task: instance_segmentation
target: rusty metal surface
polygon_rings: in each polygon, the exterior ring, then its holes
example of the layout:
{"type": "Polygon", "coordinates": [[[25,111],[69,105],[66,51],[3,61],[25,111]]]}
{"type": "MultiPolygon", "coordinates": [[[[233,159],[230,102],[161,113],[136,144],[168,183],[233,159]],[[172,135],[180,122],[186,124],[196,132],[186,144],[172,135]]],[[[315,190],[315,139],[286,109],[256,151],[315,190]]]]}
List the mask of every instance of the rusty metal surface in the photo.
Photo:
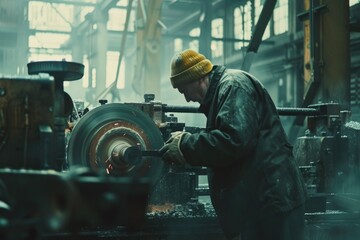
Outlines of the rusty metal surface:
{"type": "Polygon", "coordinates": [[[0,76],[0,167],[25,168],[42,169],[51,167],[52,148],[51,147],[52,131],[54,120],[54,114],[53,110],[55,98],[53,78],[47,75],[21,76],[12,77],[10,76],[0,76]]]}
{"type": "Polygon", "coordinates": [[[135,165],[123,163],[119,166],[115,166],[109,163],[113,148],[119,144],[125,143],[129,145],[138,147],[142,150],[147,150],[160,149],[164,143],[162,136],[159,130],[152,119],[141,111],[136,108],[123,104],[113,103],[115,104],[106,104],[92,110],[83,116],[74,128],[69,140],[68,149],[68,159],[70,166],[80,165],[85,166],[90,166],[93,170],[114,175],[140,177],[149,177],[154,184],[160,178],[163,167],[163,163],[158,157],[148,156],[142,158],[142,163],[135,165]]]}

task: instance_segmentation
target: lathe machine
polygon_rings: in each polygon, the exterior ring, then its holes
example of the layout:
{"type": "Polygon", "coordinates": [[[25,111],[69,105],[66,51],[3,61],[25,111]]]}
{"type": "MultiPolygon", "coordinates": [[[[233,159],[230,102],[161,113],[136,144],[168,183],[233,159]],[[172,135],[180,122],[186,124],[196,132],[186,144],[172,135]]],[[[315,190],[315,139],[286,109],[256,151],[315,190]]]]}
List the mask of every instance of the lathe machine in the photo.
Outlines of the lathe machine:
{"type": "MultiPolygon", "coordinates": [[[[62,61],[28,63],[29,76],[0,76],[0,235],[10,239],[182,239],[224,239],[209,199],[206,181],[202,180],[206,174],[206,168],[186,166],[180,167],[164,165],[157,152],[173,131],[202,132],[200,127],[187,126],[176,118],[176,113],[199,114],[196,107],[172,106],[156,101],[154,95],[146,94],[142,103],[108,103],[104,100],[98,101],[102,104],[92,109],[83,109],[84,104],[72,100],[62,89],[63,81],[80,79],[84,70],[81,64],[62,61]]],[[[307,117],[306,132],[294,142],[294,154],[307,186],[309,197],[306,207],[306,228],[308,239],[359,239],[360,203],[359,183],[360,177],[360,123],[351,120],[351,112],[341,110],[338,103],[312,104],[307,108],[278,108],[279,115],[300,116],[307,117]]]]}

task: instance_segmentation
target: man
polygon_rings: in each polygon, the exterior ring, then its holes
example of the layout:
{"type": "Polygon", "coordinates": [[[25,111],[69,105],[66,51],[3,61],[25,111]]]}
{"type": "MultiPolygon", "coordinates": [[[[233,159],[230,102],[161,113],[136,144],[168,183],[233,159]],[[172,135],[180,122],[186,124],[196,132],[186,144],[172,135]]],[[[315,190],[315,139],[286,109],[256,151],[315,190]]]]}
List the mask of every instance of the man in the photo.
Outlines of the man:
{"type": "Polygon", "coordinates": [[[306,199],[306,191],[299,170],[294,162],[292,150],[281,123],[275,106],[269,95],[259,81],[247,73],[239,70],[228,69],[223,66],[213,66],[211,62],[198,52],[189,49],[175,55],[171,63],[171,84],[189,101],[200,102],[199,110],[207,116],[206,130],[202,132],[193,134],[182,132],[175,132],[160,151],[164,160],[172,164],[189,164],[195,166],[206,166],[208,170],[208,178],[212,202],[227,239],[278,239],[302,239],[304,227],[304,203],[306,199]]]}

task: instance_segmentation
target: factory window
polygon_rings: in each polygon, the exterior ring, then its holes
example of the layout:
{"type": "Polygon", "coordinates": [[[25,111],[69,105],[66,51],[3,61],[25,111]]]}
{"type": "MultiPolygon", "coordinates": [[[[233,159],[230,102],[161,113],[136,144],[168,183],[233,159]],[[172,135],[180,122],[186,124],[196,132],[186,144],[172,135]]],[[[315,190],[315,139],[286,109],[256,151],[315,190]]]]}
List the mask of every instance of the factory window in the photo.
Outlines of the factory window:
{"type": "Polygon", "coordinates": [[[67,61],[71,61],[71,56],[69,50],[60,49],[62,45],[69,40],[73,17],[73,6],[69,5],[38,2],[31,1],[29,4],[28,17],[29,23],[29,27],[31,30],[35,30],[35,34],[29,36],[28,40],[29,48],[29,61],[50,60],[59,60],[66,59],[67,61]]]}
{"type": "MultiPolygon", "coordinates": [[[[194,49],[194,50],[198,51],[199,47],[199,40],[193,40],[189,42],[189,48],[194,49]]],[[[200,28],[196,28],[192,29],[189,33],[190,36],[193,37],[199,37],[200,35],[200,28]]]]}
{"type": "MultiPolygon", "coordinates": [[[[278,0],[276,4],[272,17],[269,22],[266,28],[262,38],[263,40],[269,38],[272,34],[277,35],[285,32],[288,31],[288,1],[286,0],[278,0]],[[270,32],[270,26],[271,22],[273,25],[273,33],[270,32]]],[[[254,2],[255,12],[255,16],[254,23],[257,24],[258,20],[263,9],[263,6],[265,1],[263,0],[255,0],[254,2]]]]}
{"type": "MultiPolygon", "coordinates": [[[[223,26],[223,19],[219,18],[212,20],[212,37],[219,38],[223,38],[223,33],[224,29],[223,26]]],[[[212,55],[214,58],[219,57],[223,55],[223,43],[222,41],[214,40],[212,42],[211,40],[211,45],[212,55]]]]}
{"type": "Polygon", "coordinates": [[[106,81],[105,86],[108,87],[116,80],[117,82],[117,88],[122,89],[124,88],[125,84],[124,77],[125,79],[124,68],[125,63],[124,60],[121,63],[121,65],[119,75],[117,80],[116,76],[117,77],[116,75],[119,57],[119,52],[110,51],[108,52],[107,53],[107,62],[106,67],[107,65],[106,74],[106,81]]]}
{"type": "Polygon", "coordinates": [[[359,72],[352,74],[350,80],[350,103],[352,107],[359,107],[360,105],[360,70],[359,72]]]}
{"type": "Polygon", "coordinates": [[[96,88],[96,68],[91,68],[91,84],[89,80],[89,83],[91,85],[88,85],[92,88],[96,88]]]}
{"type": "Polygon", "coordinates": [[[73,6],[68,4],[59,4],[40,2],[30,1],[29,4],[28,15],[29,25],[30,29],[43,30],[51,30],[56,29],[56,31],[61,31],[70,32],[71,30],[73,19],[73,6]]]}
{"type": "MultiPolygon", "coordinates": [[[[109,19],[107,24],[107,28],[108,30],[112,30],[123,31],[125,28],[126,17],[127,13],[126,14],[126,9],[113,8],[109,10],[109,19]]],[[[133,11],[131,11],[130,15],[128,31],[134,32],[135,15],[133,11]]]]}
{"type": "Polygon", "coordinates": [[[31,48],[35,48],[48,49],[49,54],[53,53],[51,49],[59,49],[63,43],[64,44],[71,37],[67,34],[46,33],[42,33],[38,32],[33,35],[29,36],[29,47],[31,48]]]}
{"type": "Polygon", "coordinates": [[[234,37],[237,38],[245,40],[244,42],[235,42],[234,45],[234,50],[238,50],[248,45],[248,41],[250,40],[252,32],[251,10],[251,5],[250,1],[248,1],[243,5],[234,9],[234,37]]]}
{"type": "Polygon", "coordinates": [[[89,66],[88,55],[84,55],[83,57],[83,61],[82,62],[84,65],[84,69],[85,69],[83,78],[82,79],[82,87],[84,88],[88,88],[89,86],[89,66]]]}
{"type": "Polygon", "coordinates": [[[360,3],[360,0],[350,0],[349,2],[349,6],[352,6],[356,4],[360,3]]]}
{"type": "Polygon", "coordinates": [[[123,0],[121,1],[117,1],[119,2],[115,5],[124,7],[128,6],[129,2],[128,4],[129,1],[127,0],[123,0]]]}
{"type": "Polygon", "coordinates": [[[174,41],[174,52],[181,52],[179,51],[183,50],[183,40],[179,38],[176,38],[174,41]]]}
{"type": "MultiPolygon", "coordinates": [[[[262,0],[255,0],[254,4],[255,8],[255,22],[256,24],[258,20],[263,8],[264,1],[262,0]]],[[[263,40],[269,38],[270,36],[270,24],[268,24],[263,34],[262,40],[263,38],[263,40]]]]}
{"type": "Polygon", "coordinates": [[[277,35],[285,32],[288,31],[288,1],[286,0],[278,0],[273,14],[274,26],[274,34],[277,35]]]}
{"type": "Polygon", "coordinates": [[[65,51],[57,49],[39,48],[30,48],[29,51],[28,62],[35,61],[59,61],[63,60],[68,61],[72,61],[72,56],[70,51],[65,51]]]}

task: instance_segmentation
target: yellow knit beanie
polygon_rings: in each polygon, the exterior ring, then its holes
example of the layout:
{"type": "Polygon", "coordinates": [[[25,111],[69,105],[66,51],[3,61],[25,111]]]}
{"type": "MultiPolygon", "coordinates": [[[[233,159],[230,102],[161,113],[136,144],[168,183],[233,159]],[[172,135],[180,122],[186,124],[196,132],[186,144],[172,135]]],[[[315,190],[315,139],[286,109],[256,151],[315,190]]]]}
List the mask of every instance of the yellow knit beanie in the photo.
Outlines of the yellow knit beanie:
{"type": "Polygon", "coordinates": [[[179,53],[174,56],[171,62],[171,74],[170,78],[172,86],[175,88],[177,88],[188,83],[194,82],[200,79],[206,75],[212,70],[213,65],[209,60],[205,58],[205,56],[191,49],[187,49],[179,53]]]}

